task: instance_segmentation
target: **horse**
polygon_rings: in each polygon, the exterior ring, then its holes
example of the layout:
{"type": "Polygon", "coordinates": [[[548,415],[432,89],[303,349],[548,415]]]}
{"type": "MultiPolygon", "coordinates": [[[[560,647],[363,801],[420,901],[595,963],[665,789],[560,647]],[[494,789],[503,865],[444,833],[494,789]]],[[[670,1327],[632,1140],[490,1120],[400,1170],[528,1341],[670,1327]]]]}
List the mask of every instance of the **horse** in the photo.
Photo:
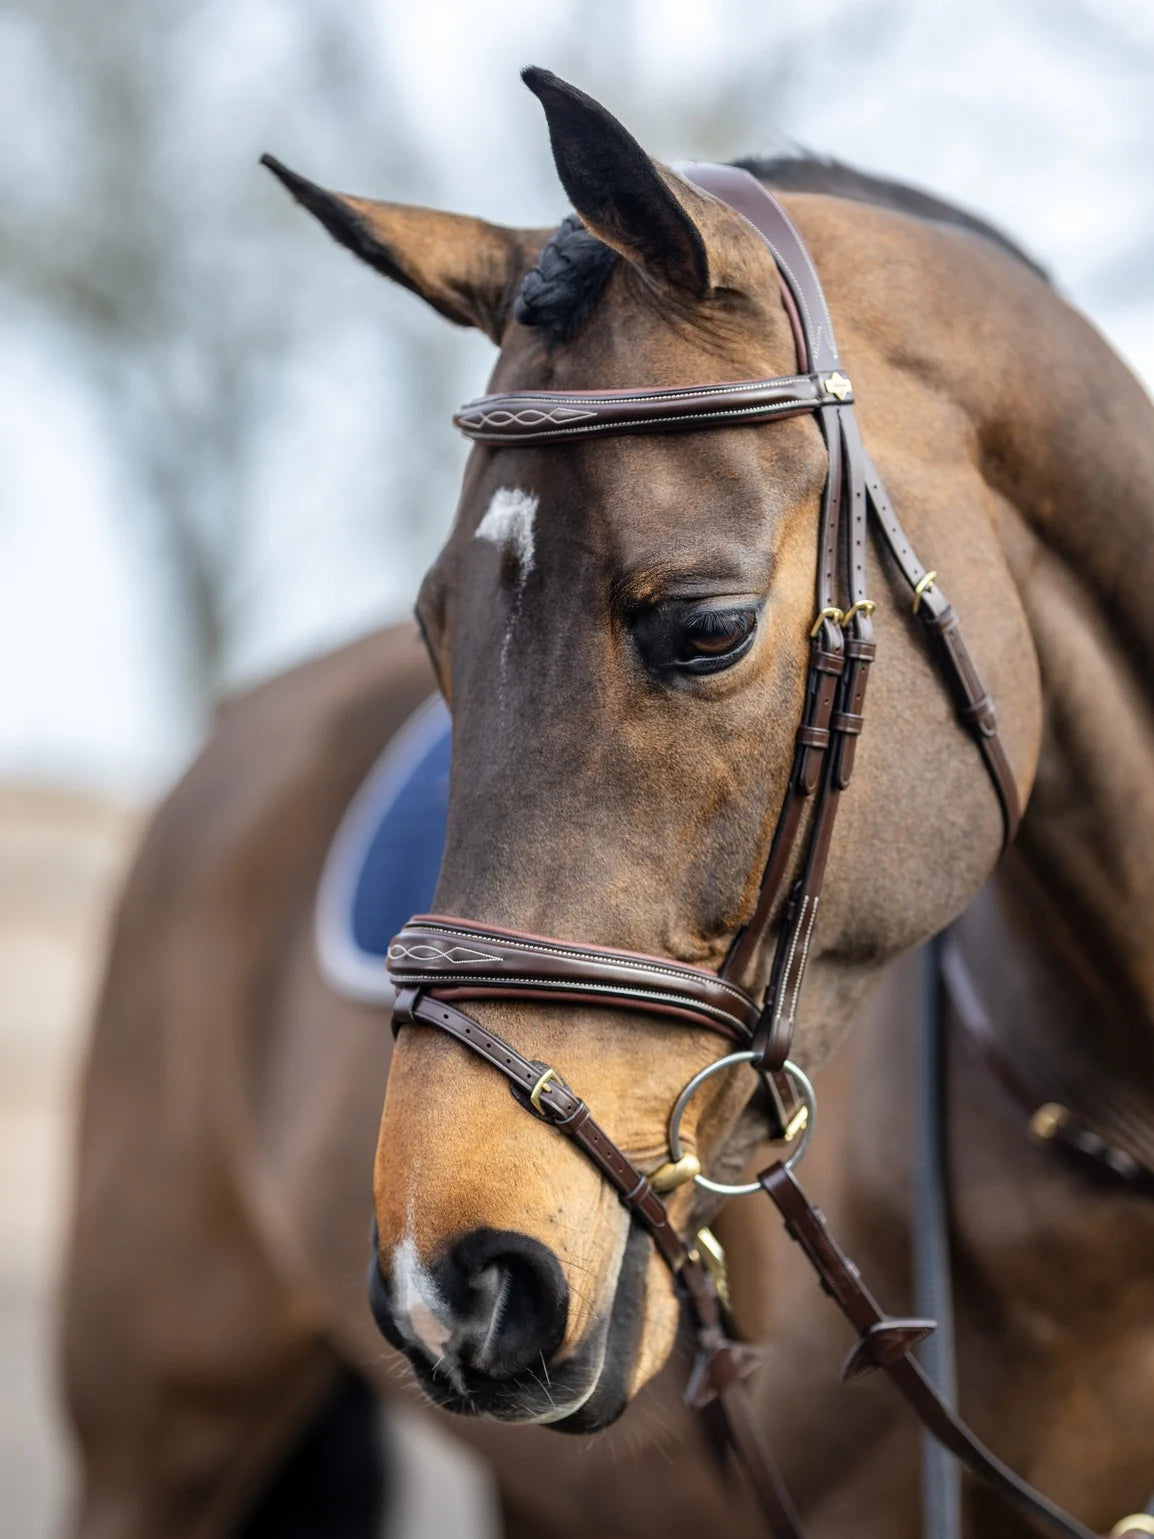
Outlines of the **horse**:
{"type": "MultiPolygon", "coordinates": [[[[448,1035],[410,1023],[389,1050],[378,1010],[331,995],[313,953],[311,902],[329,837],[371,761],[436,684],[453,712],[449,818],[435,908],[508,933],[562,936],[717,974],[755,910],[804,706],[827,445],[809,413],[765,425],[474,448],[450,538],[420,590],[416,627],[388,631],[288,674],[227,707],[205,752],[158,815],[124,896],[86,1076],[63,1326],[67,1400],[84,1460],[76,1532],[88,1539],[235,1533],[311,1418],[326,1414],[343,1363],[401,1404],[378,1324],[399,1347],[419,1391],[491,1465],[511,1535],[764,1533],[748,1494],[726,1477],[679,1398],[686,1346],[671,1278],[649,1235],[589,1161],[448,1035]],[[360,1281],[372,1206],[371,1314],[360,1281]]],[[[1149,399],[1104,341],[1006,240],[948,205],[820,163],[748,168],[774,184],[821,272],[868,448],[916,545],[946,582],[991,696],[1023,820],[1013,842],[973,741],[934,670],[886,549],[862,551],[878,638],[868,716],[831,846],[792,1063],[819,1081],[823,1127],[807,1160],[828,1215],[894,1309],[908,1304],[912,985],[900,959],[959,918],[946,1014],[947,1138],[961,1402],[969,1419],[1017,1470],[1098,1531],[1147,1500],[1154,1462],[1154,1210],[1113,1167],[1150,1168],[1154,1053],[1151,681],[1154,447],[1149,399]]],[[[456,323],[480,327],[500,348],[491,390],[502,393],[656,390],[787,377],[797,368],[796,331],[768,246],[734,209],[652,159],[603,106],[542,70],[527,70],[574,213],[557,231],[525,230],[328,192],[273,163],[282,181],[342,244],[456,323]]],[[[812,1535],[919,1533],[916,1440],[880,1382],[836,1386],[843,1341],[765,1204],[732,1201],[720,1216],[734,1320],[765,1352],[751,1397],[812,1535]]],[[[629,1005],[493,994],[470,1007],[493,1038],[580,1088],[632,1165],[650,1175],[670,1161],[666,1123],[681,1090],[723,1051],[699,1019],[664,1021],[629,1005]]],[[[724,1175],[757,1158],[765,1109],[757,1079],[738,1070],[703,1087],[684,1126],[699,1167],[724,1175]]],[[[967,1534],[1024,1535],[1030,1522],[975,1486],[966,1488],[967,1534]]],[[[666,1197],[673,1227],[687,1235],[714,1214],[688,1181],[666,1197]]]]}

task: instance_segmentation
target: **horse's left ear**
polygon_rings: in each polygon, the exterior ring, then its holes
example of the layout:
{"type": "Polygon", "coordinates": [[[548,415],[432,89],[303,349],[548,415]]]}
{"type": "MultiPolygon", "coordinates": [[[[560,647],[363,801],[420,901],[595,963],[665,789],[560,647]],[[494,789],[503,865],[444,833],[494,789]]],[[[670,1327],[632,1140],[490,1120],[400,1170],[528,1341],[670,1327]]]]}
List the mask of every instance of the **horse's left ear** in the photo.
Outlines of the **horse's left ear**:
{"type": "Polygon", "coordinates": [[[383,274],[411,290],[455,324],[477,327],[499,344],[521,276],[537,257],[550,232],[514,229],[493,225],[475,218],[405,205],[377,201],[331,192],[305,179],[266,153],[260,160],[336,240],[383,274]]]}
{"type": "Polygon", "coordinates": [[[557,173],[578,214],[592,233],[652,277],[703,300],[718,282],[707,240],[707,229],[716,222],[717,204],[649,156],[622,124],[597,101],[547,70],[531,66],[522,71],[522,79],[544,107],[557,173]]]}

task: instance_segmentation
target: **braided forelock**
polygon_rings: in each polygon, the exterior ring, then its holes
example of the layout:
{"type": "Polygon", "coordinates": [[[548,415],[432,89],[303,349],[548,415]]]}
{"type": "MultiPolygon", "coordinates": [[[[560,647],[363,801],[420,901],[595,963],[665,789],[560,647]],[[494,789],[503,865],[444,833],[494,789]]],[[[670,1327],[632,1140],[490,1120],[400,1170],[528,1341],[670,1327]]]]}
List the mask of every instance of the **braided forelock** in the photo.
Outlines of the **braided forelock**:
{"type": "Polygon", "coordinates": [[[542,328],[558,341],[568,341],[582,328],[600,296],[616,258],[616,253],[588,231],[576,214],[570,214],[561,224],[542,250],[537,262],[523,278],[514,303],[513,316],[519,324],[542,328]]]}

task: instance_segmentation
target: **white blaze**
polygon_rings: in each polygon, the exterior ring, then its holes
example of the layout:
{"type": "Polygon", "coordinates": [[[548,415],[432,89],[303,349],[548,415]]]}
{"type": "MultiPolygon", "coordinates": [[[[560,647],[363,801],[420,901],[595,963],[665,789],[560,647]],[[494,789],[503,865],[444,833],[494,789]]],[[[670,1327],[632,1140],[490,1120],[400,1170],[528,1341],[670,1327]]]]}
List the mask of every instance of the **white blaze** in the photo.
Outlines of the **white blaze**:
{"type": "Polygon", "coordinates": [[[418,1258],[412,1234],[407,1234],[394,1252],[393,1267],[395,1313],[403,1331],[420,1341],[435,1359],[440,1357],[450,1333],[441,1316],[447,1312],[439,1290],[418,1258]]]}
{"type": "Polygon", "coordinates": [[[535,539],[534,524],[539,501],[536,495],[515,487],[499,487],[494,493],[487,510],[476,531],[476,538],[509,550],[516,558],[520,567],[520,582],[522,586],[534,567],[535,539]]]}

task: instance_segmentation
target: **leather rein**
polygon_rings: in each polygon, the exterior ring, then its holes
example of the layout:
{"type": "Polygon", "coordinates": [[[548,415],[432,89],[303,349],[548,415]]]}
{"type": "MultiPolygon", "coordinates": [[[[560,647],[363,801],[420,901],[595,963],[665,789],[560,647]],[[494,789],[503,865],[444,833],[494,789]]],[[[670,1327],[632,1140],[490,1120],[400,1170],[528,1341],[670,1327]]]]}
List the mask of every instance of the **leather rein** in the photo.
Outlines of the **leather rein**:
{"type": "Polygon", "coordinates": [[[955,612],[912,548],[861,439],[822,287],[809,254],[786,209],[749,173],[725,165],[681,167],[684,177],[742,214],[771,249],[798,353],[798,373],[788,377],[664,389],[564,392],[542,390],[486,396],[461,408],[453,421],[466,436],[486,444],[524,447],[616,434],[705,430],[813,413],[824,436],[829,462],[819,515],[815,619],[809,635],[805,700],[789,779],[751,917],[736,937],[720,974],[666,959],[528,934],[451,916],[417,916],[392,940],[387,963],[397,991],[393,1027],[420,1023],[450,1035],[504,1076],[528,1112],[570,1137],[616,1191],[633,1218],[647,1229],[693,1319],[699,1347],[686,1394],[691,1404],[719,1412],[724,1432],[749,1474],[774,1536],[801,1539],[801,1522],[770,1455],[742,1381],[758,1359],[757,1349],[733,1339],[708,1230],[687,1244],[670,1220],[661,1195],[692,1179],[719,1194],[765,1190],[858,1337],[843,1374],[884,1370],[930,1432],[973,1473],[1054,1534],[1093,1539],[1091,1531],[1056,1507],[994,1457],[939,1395],[910,1349],[935,1329],[933,1320],[891,1320],[880,1308],[792,1174],[817,1115],[810,1083],[789,1058],[839,799],[850,782],[875,643],[865,574],[870,516],[896,564],[961,721],[976,743],[1001,808],[1004,842],[1012,840],[1022,814],[1017,789],[998,731],[995,710],[963,641],[955,612]],[[501,997],[604,1004],[689,1022],[723,1035],[734,1051],[706,1066],[683,1091],[670,1118],[670,1159],[648,1176],[638,1169],[551,1066],[527,1058],[460,1008],[461,1001],[501,997]],[[805,1131],[801,1144],[744,1187],[712,1182],[680,1144],[679,1123],[689,1097],[705,1078],[735,1063],[750,1063],[770,1093],[771,1136],[780,1142],[805,1131]],[[750,984],[775,919],[779,925],[766,987],[750,984]]]}

